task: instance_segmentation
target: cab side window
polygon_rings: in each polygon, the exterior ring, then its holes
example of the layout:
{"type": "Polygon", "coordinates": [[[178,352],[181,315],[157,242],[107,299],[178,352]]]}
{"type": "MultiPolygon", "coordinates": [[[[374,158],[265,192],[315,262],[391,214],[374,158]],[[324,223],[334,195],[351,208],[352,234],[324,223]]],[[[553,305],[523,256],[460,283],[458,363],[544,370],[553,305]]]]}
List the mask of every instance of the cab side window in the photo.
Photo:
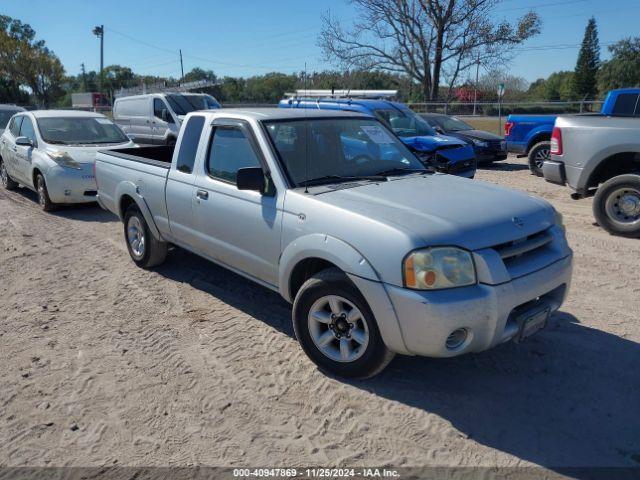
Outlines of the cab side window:
{"type": "Polygon", "coordinates": [[[24,117],[25,116],[15,116],[17,117],[13,117],[11,121],[9,126],[9,130],[13,137],[18,137],[22,121],[24,117]]]}
{"type": "Polygon", "coordinates": [[[197,115],[192,116],[186,123],[180,144],[176,167],[177,170],[184,173],[192,173],[193,171],[195,160],[200,138],[205,121],[205,117],[197,115]]]}
{"type": "Polygon", "coordinates": [[[217,127],[214,132],[207,161],[207,171],[213,178],[236,184],[237,171],[242,168],[253,167],[261,167],[260,162],[249,140],[240,128],[232,127],[217,127]]]}
{"type": "Polygon", "coordinates": [[[20,128],[20,132],[18,136],[23,136],[28,138],[32,141],[35,147],[37,141],[34,126],[30,118],[24,117],[20,128]]]}

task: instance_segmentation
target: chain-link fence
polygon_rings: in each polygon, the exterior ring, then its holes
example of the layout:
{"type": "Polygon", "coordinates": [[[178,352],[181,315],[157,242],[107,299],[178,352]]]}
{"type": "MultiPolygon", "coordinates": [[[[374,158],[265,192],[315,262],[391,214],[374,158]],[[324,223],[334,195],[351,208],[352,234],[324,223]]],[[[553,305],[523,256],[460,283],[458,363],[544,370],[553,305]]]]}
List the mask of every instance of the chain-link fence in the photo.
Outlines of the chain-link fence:
{"type": "Polygon", "coordinates": [[[474,102],[444,102],[410,103],[409,107],[415,111],[421,113],[441,113],[451,115],[463,115],[496,116],[500,113],[503,115],[516,114],[562,114],[596,112],[600,111],[603,101],[569,101],[565,102],[477,102],[474,106],[474,102]]]}

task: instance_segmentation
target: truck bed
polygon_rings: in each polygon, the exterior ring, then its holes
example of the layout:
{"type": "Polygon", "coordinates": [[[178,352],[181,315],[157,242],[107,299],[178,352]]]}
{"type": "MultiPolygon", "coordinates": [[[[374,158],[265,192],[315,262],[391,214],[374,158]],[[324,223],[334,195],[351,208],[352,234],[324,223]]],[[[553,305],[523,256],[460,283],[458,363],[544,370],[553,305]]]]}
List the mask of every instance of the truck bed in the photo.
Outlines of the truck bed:
{"type": "Polygon", "coordinates": [[[141,147],[117,149],[106,151],[101,151],[102,154],[110,155],[127,160],[157,166],[164,168],[169,169],[171,164],[175,146],[150,146],[148,147],[141,147]]]}

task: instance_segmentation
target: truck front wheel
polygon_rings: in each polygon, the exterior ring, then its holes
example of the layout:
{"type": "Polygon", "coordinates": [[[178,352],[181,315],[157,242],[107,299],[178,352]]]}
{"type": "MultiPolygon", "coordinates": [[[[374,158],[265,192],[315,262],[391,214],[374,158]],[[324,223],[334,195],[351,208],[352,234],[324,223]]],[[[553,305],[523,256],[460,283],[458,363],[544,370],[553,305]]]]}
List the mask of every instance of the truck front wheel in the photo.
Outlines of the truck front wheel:
{"type": "Polygon", "coordinates": [[[168,249],[167,243],[156,240],[150,231],[144,217],[136,205],[132,205],[126,210],[124,221],[124,232],[128,250],[132,259],[139,267],[147,269],[157,266],[163,263],[166,258],[168,249]]]}
{"type": "Polygon", "coordinates": [[[382,371],[392,359],[394,355],[385,345],[379,332],[374,316],[365,299],[344,273],[337,269],[331,268],[315,274],[303,284],[296,296],[293,308],[293,323],[296,336],[304,351],[315,364],[323,371],[336,376],[354,378],[369,378],[382,371]]]}
{"type": "Polygon", "coordinates": [[[529,152],[528,157],[529,168],[532,174],[536,175],[541,177],[543,175],[542,170],[543,162],[550,159],[550,141],[543,141],[536,144],[531,148],[529,152]]]}
{"type": "Polygon", "coordinates": [[[611,234],[629,237],[640,237],[640,174],[627,174],[612,178],[599,187],[594,198],[593,205],[594,215],[599,225],[611,234]]]}

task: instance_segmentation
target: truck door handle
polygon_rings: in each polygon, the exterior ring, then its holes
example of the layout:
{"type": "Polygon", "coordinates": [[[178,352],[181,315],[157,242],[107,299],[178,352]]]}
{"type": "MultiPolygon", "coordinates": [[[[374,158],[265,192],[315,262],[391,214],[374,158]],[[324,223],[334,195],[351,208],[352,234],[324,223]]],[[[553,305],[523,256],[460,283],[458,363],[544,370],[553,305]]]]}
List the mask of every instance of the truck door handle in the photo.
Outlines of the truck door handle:
{"type": "Polygon", "coordinates": [[[209,195],[207,191],[199,189],[196,193],[197,198],[204,200],[207,200],[209,195]]]}

